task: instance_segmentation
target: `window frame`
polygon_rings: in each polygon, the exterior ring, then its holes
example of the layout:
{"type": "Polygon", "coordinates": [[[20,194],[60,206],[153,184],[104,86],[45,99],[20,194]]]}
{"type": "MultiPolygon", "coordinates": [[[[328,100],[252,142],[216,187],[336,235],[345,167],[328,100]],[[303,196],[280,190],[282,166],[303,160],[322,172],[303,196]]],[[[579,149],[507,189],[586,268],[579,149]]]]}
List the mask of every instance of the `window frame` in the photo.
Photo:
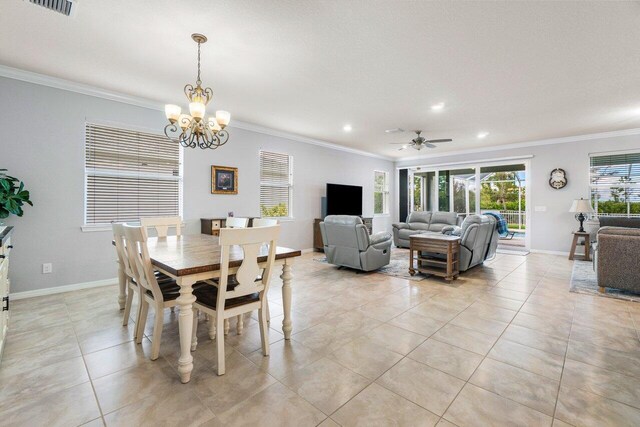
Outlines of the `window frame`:
{"type": "MultiPolygon", "coordinates": [[[[259,171],[259,193],[263,192],[262,191],[263,186],[275,188],[288,188],[287,208],[288,216],[274,216],[264,217],[267,218],[282,220],[294,220],[293,209],[294,180],[293,171],[293,164],[294,160],[293,155],[281,152],[268,150],[261,148],[258,153],[259,171]],[[279,185],[268,183],[262,181],[262,153],[266,153],[287,156],[288,160],[288,175],[289,177],[287,185],[279,185]]],[[[259,194],[258,209],[262,218],[262,208],[259,194]]]]}
{"type": "Polygon", "coordinates": [[[588,182],[589,200],[595,212],[593,215],[597,217],[600,216],[612,217],[635,218],[640,217],[640,214],[635,214],[630,212],[631,208],[631,203],[638,203],[634,202],[626,201],[627,207],[627,212],[623,214],[607,213],[602,213],[598,212],[598,200],[594,198],[594,189],[599,190],[610,190],[613,188],[636,189],[640,192],[640,181],[636,183],[599,184],[593,184],[592,179],[593,175],[591,170],[592,168],[592,158],[615,156],[634,155],[640,156],[640,150],[636,149],[630,150],[606,152],[589,153],[588,174],[588,182]]]}
{"type": "Polygon", "coordinates": [[[373,213],[374,217],[383,216],[389,216],[390,214],[389,202],[390,192],[389,187],[389,177],[390,175],[388,171],[374,170],[373,189],[373,213]],[[375,201],[377,192],[382,194],[382,212],[376,212],[376,205],[375,201]],[[382,174],[384,177],[384,182],[383,187],[381,191],[377,191],[377,185],[376,180],[377,174],[382,174]]]}
{"type": "MultiPolygon", "coordinates": [[[[112,227],[111,222],[107,223],[87,223],[89,184],[89,176],[130,177],[138,177],[163,180],[178,181],[178,212],[180,217],[183,218],[184,168],[184,148],[179,145],[178,152],[179,171],[178,176],[171,176],[161,177],[152,173],[144,172],[131,172],[97,171],[87,167],[87,127],[91,125],[96,126],[110,127],[119,130],[131,132],[138,132],[156,135],[160,137],[166,138],[165,135],[158,133],[157,129],[152,129],[119,123],[87,118],[84,123],[83,132],[83,208],[82,216],[83,220],[81,227],[82,232],[92,232],[111,231],[112,227]]],[[[128,223],[135,224],[139,224],[139,221],[129,221],[128,223]]]]}

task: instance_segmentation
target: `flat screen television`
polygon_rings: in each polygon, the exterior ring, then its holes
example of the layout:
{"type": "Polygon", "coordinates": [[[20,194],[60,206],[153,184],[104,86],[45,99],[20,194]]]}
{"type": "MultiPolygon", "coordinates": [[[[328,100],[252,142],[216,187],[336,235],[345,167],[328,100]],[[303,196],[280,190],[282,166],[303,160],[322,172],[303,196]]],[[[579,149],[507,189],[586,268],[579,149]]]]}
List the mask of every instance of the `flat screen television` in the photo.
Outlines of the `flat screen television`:
{"type": "Polygon", "coordinates": [[[349,215],[362,216],[362,186],[331,184],[326,184],[327,210],[327,215],[349,215]]]}

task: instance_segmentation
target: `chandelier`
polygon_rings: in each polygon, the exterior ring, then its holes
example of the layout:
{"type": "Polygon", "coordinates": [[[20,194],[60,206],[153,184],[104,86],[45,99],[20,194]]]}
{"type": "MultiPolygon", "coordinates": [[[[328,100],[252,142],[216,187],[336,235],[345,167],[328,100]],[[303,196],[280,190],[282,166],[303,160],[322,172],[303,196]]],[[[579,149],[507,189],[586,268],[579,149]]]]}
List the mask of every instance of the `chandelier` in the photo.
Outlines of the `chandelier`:
{"type": "Polygon", "coordinates": [[[208,40],[204,35],[195,33],[191,36],[198,46],[196,87],[188,83],[184,88],[184,92],[189,102],[189,114],[181,114],[181,106],[170,104],[165,105],[165,113],[169,123],[164,129],[165,135],[170,139],[178,142],[184,147],[193,148],[198,147],[202,149],[215,149],[225,144],[229,140],[229,135],[225,128],[230,120],[230,113],[226,111],[216,111],[215,117],[211,116],[205,119],[205,113],[206,107],[212,99],[213,94],[212,89],[208,87],[204,89],[201,87],[200,68],[200,56],[201,44],[208,40]]]}

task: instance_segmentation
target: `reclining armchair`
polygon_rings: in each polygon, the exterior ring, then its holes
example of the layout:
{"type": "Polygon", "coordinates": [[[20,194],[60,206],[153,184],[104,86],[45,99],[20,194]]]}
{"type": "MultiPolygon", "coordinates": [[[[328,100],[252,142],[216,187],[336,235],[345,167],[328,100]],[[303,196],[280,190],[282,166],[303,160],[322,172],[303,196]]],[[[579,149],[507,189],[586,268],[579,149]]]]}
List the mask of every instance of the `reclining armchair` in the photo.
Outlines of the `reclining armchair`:
{"type": "Polygon", "coordinates": [[[472,267],[481,264],[486,260],[495,256],[499,238],[496,219],[494,217],[486,215],[469,215],[464,220],[461,226],[448,226],[443,228],[442,233],[447,234],[461,236],[459,259],[459,267],[460,271],[465,271],[472,267]]]}
{"type": "Polygon", "coordinates": [[[373,271],[390,263],[392,239],[391,234],[387,232],[380,232],[370,236],[360,217],[355,216],[341,215],[329,215],[319,224],[323,241],[324,250],[328,262],[335,265],[349,267],[365,271],[373,271]]]}

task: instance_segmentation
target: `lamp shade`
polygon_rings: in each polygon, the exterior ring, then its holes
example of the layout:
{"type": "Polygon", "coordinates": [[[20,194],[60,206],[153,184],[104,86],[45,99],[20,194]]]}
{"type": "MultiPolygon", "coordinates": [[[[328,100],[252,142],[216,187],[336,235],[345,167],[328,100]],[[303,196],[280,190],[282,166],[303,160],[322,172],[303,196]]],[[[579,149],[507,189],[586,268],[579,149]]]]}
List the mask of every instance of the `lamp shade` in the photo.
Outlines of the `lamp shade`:
{"type": "Polygon", "coordinates": [[[591,205],[590,201],[582,198],[573,201],[569,212],[578,213],[593,213],[595,212],[591,205]]]}

